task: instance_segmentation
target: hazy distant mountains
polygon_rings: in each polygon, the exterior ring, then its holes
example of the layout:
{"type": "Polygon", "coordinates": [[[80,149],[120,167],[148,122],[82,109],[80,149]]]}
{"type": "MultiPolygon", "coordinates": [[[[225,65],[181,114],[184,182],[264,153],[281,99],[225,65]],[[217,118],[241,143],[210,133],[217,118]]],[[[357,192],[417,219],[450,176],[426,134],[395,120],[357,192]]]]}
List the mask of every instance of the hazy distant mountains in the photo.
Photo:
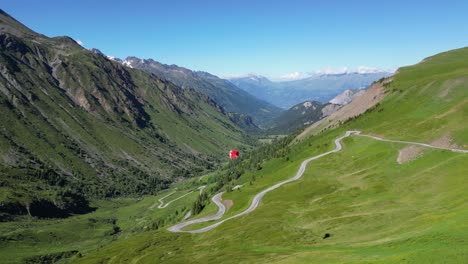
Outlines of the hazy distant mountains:
{"type": "Polygon", "coordinates": [[[340,74],[326,74],[316,75],[303,79],[291,81],[274,82],[262,76],[254,75],[250,75],[243,77],[235,78],[231,78],[230,81],[240,88],[255,96],[260,99],[264,100],[279,107],[287,109],[297,104],[306,100],[327,102],[346,89],[359,89],[368,87],[372,82],[392,74],[388,72],[375,72],[369,73],[347,72],[340,74]]]}
{"type": "Polygon", "coordinates": [[[323,103],[315,101],[306,101],[298,104],[285,111],[271,122],[269,130],[270,134],[286,134],[291,133],[302,127],[320,120],[323,116],[322,109],[326,106],[323,103]]]}
{"type": "Polygon", "coordinates": [[[236,115],[235,120],[239,118],[243,119],[248,118],[247,115],[253,118],[256,123],[261,125],[279,115],[282,110],[279,108],[258,98],[239,88],[229,81],[206,72],[194,71],[175,65],[171,65],[163,64],[152,59],[142,59],[135,57],[128,57],[123,60],[110,57],[112,59],[128,67],[142,70],[153,74],[160,78],[165,79],[183,88],[192,88],[207,95],[224,108],[226,111],[236,115]]]}
{"type": "Polygon", "coordinates": [[[268,123],[269,133],[276,134],[286,134],[291,133],[299,129],[316,122],[332,114],[343,106],[348,104],[361,95],[365,93],[367,89],[347,89],[333,98],[328,102],[324,103],[316,101],[312,101],[308,100],[295,105],[282,113],[279,116],[268,123]]]}

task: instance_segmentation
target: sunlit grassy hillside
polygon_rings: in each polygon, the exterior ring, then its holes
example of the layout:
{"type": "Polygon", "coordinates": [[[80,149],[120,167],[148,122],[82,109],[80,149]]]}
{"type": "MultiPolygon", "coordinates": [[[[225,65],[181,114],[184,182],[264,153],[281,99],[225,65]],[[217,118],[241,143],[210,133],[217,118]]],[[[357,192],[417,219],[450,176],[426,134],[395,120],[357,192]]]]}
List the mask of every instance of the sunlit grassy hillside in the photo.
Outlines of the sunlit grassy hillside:
{"type": "MultiPolygon", "coordinates": [[[[108,205],[94,213],[50,223],[49,227],[32,229],[30,222],[18,229],[7,224],[0,224],[2,231],[0,253],[10,262],[34,254],[32,248],[38,249],[35,255],[56,252],[78,250],[80,254],[76,254],[69,260],[79,263],[464,263],[468,262],[468,196],[466,192],[468,169],[468,155],[444,150],[417,149],[416,154],[398,162],[399,153],[406,148],[405,144],[383,142],[364,137],[353,136],[344,140],[344,149],[310,163],[304,175],[300,180],[283,186],[267,194],[256,211],[246,216],[229,221],[206,233],[200,234],[174,234],[166,230],[169,224],[157,230],[146,228],[141,219],[151,222],[153,211],[146,208],[158,200],[152,196],[144,200],[114,204],[115,210],[108,205]],[[104,233],[113,231],[113,224],[100,223],[97,228],[103,231],[95,232],[92,218],[106,218],[110,215],[116,218],[115,224],[121,228],[118,234],[104,233]],[[68,232],[89,234],[72,242],[67,242],[68,232]],[[50,237],[50,230],[55,226],[56,245],[39,236],[50,237]],[[31,237],[25,245],[22,240],[27,234],[31,237]]],[[[333,140],[348,130],[357,129],[367,134],[374,134],[391,139],[399,139],[468,149],[468,104],[468,47],[436,55],[414,66],[401,68],[386,87],[386,96],[378,106],[336,128],[300,140],[289,148],[286,156],[264,161],[258,170],[247,171],[232,184],[243,184],[241,189],[223,194],[223,199],[234,201],[225,217],[243,211],[256,193],[282,180],[292,177],[304,159],[334,148],[333,140]]],[[[184,211],[195,199],[195,195],[178,201],[156,214],[168,214],[168,219],[182,219],[174,213],[184,211]]],[[[202,214],[217,210],[214,206],[209,205],[202,214]]]]}
{"type": "MultiPolygon", "coordinates": [[[[420,149],[417,155],[402,162],[396,162],[400,152],[407,145],[376,141],[369,138],[353,136],[344,141],[345,147],[342,151],[311,162],[303,178],[267,194],[258,209],[249,215],[225,223],[213,230],[203,234],[173,234],[163,230],[152,232],[116,242],[94,253],[74,260],[85,263],[97,263],[105,259],[113,263],[134,261],[138,263],[166,262],[171,263],[192,262],[215,263],[265,263],[269,262],[288,263],[463,263],[468,261],[468,230],[468,197],[465,191],[468,155],[444,150],[420,149]],[[330,234],[330,238],[322,239],[326,233],[330,234]]],[[[468,47],[436,55],[414,66],[401,68],[386,87],[386,97],[377,107],[339,127],[300,141],[292,147],[288,157],[264,162],[262,170],[245,174],[236,182],[244,185],[241,190],[224,194],[223,198],[234,202],[227,216],[246,209],[254,194],[279,181],[293,176],[302,160],[332,148],[334,139],[349,129],[358,129],[368,134],[375,134],[392,139],[400,139],[466,148],[468,143],[468,89],[468,47]],[[249,185],[254,176],[256,180],[249,185]]]]}

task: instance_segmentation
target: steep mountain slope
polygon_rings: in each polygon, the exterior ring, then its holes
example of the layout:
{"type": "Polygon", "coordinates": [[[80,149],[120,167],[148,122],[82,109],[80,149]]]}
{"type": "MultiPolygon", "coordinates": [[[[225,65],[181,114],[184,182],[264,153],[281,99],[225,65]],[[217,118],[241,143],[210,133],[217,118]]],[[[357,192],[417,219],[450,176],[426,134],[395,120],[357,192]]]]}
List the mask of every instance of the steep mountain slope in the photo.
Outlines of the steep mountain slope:
{"type": "Polygon", "coordinates": [[[294,106],[280,115],[271,122],[271,127],[268,132],[272,134],[288,134],[293,132],[302,127],[320,120],[323,116],[322,110],[326,105],[319,102],[313,101],[306,101],[301,103],[294,106]]]}
{"type": "MultiPolygon", "coordinates": [[[[275,89],[278,85],[267,78],[262,76],[253,74],[250,74],[244,77],[237,77],[229,78],[229,81],[250,94],[251,94],[257,98],[261,98],[266,101],[271,103],[277,105],[277,106],[283,103],[281,100],[274,100],[270,97],[277,97],[271,94],[271,93],[275,92],[275,89]]],[[[285,108],[291,108],[289,107],[282,107],[285,108]]]]}
{"type": "Polygon", "coordinates": [[[319,132],[323,132],[324,130],[338,126],[364,113],[370,109],[372,109],[379,105],[379,102],[384,98],[385,94],[385,89],[384,85],[388,84],[393,79],[387,79],[373,84],[360,95],[355,98],[348,104],[340,108],[333,112],[325,118],[318,121],[314,123],[310,126],[305,129],[302,133],[298,135],[298,138],[302,138],[311,133],[312,130],[314,134],[319,132]]]}
{"type": "Polygon", "coordinates": [[[170,65],[162,64],[151,59],[141,59],[134,57],[128,57],[124,60],[115,59],[128,67],[140,69],[153,74],[159,77],[170,81],[183,88],[192,88],[210,97],[227,111],[251,116],[257,124],[261,125],[279,115],[281,109],[257,98],[237,87],[230,82],[208,73],[192,71],[188,69],[174,65],[170,65]]]}
{"type": "Polygon", "coordinates": [[[311,100],[323,102],[327,102],[346,89],[358,89],[368,87],[372,82],[391,74],[386,72],[368,73],[349,72],[341,74],[328,74],[316,75],[303,79],[293,81],[273,82],[264,77],[252,75],[246,77],[229,79],[230,81],[239,87],[259,98],[282,108],[288,109],[300,102],[306,100],[311,100]]]}
{"type": "MultiPolygon", "coordinates": [[[[468,234],[468,197],[466,191],[468,154],[420,147],[411,158],[401,159],[409,144],[378,141],[368,137],[352,136],[344,140],[344,149],[311,162],[300,180],[285,185],[265,195],[258,208],[252,213],[224,223],[209,232],[198,234],[173,234],[163,230],[143,234],[119,241],[75,261],[81,263],[104,261],[112,256],[113,261],[138,261],[143,263],[158,259],[167,263],[176,263],[194,261],[233,263],[249,262],[266,263],[464,263],[468,260],[466,238],[468,234]]],[[[324,129],[311,130],[294,144],[287,144],[276,150],[277,158],[262,162],[257,170],[247,170],[231,184],[242,185],[242,190],[224,193],[222,199],[230,202],[230,207],[224,218],[247,209],[254,195],[279,182],[295,175],[301,162],[307,158],[329,151],[333,148],[333,141],[347,130],[360,130],[364,133],[390,139],[428,143],[437,146],[453,146],[468,150],[468,47],[435,55],[414,66],[400,68],[398,74],[375,84],[371,91],[383,92],[381,99],[368,103],[367,110],[360,111],[342,122],[324,129]]]]}
{"type": "Polygon", "coordinates": [[[232,123],[223,109],[207,96],[190,89],[183,89],[171,83],[139,70],[127,68],[100,55],[84,49],[69,37],[50,38],[33,32],[0,9],[0,128],[0,220],[6,219],[13,214],[29,214],[37,216],[56,217],[89,210],[87,203],[88,197],[107,197],[121,195],[155,193],[177,178],[193,175],[213,166],[227,149],[242,146],[245,139],[242,131],[232,123]]]}
{"type": "Polygon", "coordinates": [[[364,90],[359,90],[347,89],[329,101],[330,103],[335,104],[341,105],[345,105],[349,103],[355,98],[361,95],[366,91],[364,90]]]}
{"type": "MultiPolygon", "coordinates": [[[[378,102],[382,97],[374,97],[374,87],[371,87],[370,91],[364,90],[351,90],[349,89],[338,95],[327,103],[323,103],[315,101],[307,101],[298,104],[283,113],[278,117],[267,123],[270,127],[267,133],[272,134],[289,134],[299,129],[307,126],[313,124],[311,127],[316,127],[322,124],[326,124],[329,126],[336,125],[336,123],[352,116],[356,115],[357,109],[362,109],[360,113],[361,113],[370,107],[369,102],[369,97],[372,97],[372,101],[378,102]],[[327,118],[328,123],[321,120],[331,115],[336,116],[340,116],[341,120],[336,119],[332,122],[331,118],[327,118]],[[339,109],[357,99],[351,107],[347,107],[336,113],[339,109]]],[[[307,130],[311,130],[310,126],[307,130]]],[[[304,131],[301,135],[305,133],[304,131]]]]}

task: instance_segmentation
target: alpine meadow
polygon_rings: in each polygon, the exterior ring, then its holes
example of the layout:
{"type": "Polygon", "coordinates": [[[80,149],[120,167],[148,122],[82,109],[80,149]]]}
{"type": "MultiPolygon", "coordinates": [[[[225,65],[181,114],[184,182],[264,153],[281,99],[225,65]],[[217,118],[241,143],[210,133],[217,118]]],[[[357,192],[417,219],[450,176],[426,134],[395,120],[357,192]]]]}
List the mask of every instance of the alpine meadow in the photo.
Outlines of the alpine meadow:
{"type": "Polygon", "coordinates": [[[9,3],[0,8],[0,263],[468,263],[468,49],[459,36],[468,32],[461,28],[466,3],[449,1],[446,6],[430,3],[423,7],[408,4],[404,10],[388,4],[307,3],[295,0],[289,4],[260,1],[243,8],[232,3],[212,2],[150,3],[145,1],[125,4],[104,1],[91,10],[90,3],[60,4],[52,0],[34,4],[26,11],[26,2],[9,3]],[[367,25],[368,32],[401,30],[401,35],[382,36],[357,30],[362,23],[375,21],[377,9],[398,15],[380,14],[381,25],[367,25]],[[328,30],[310,26],[330,17],[350,24],[347,30],[330,25],[328,30]],[[447,19],[438,26],[430,19],[441,9],[447,19]],[[453,25],[462,32],[456,34],[445,28],[453,25]],[[408,20],[410,11],[425,10],[408,20]],[[111,34],[116,29],[131,40],[111,34]],[[90,20],[70,25],[84,16],[90,20]],[[59,32],[70,36],[47,36],[59,32]],[[58,14],[48,21],[47,14],[58,14]],[[247,26],[242,32],[235,26],[247,26]]]}

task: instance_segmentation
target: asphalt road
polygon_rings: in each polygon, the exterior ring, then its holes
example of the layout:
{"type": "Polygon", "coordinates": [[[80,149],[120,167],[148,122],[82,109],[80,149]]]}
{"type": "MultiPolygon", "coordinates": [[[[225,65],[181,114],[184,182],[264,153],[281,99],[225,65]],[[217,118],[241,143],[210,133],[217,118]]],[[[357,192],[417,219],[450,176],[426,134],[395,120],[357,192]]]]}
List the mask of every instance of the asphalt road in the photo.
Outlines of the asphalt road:
{"type": "Polygon", "coordinates": [[[224,205],[221,201],[221,197],[223,193],[223,192],[214,195],[212,199],[212,201],[219,207],[218,212],[214,215],[208,216],[183,222],[170,227],[168,230],[172,232],[179,232],[198,233],[206,232],[204,231],[195,230],[191,231],[183,231],[182,228],[197,223],[205,222],[209,221],[216,220],[222,217],[226,211],[226,207],[224,205]]]}
{"type": "Polygon", "coordinates": [[[222,192],[217,194],[211,199],[219,208],[218,212],[212,216],[208,216],[180,223],[169,228],[168,230],[172,232],[199,233],[206,232],[216,227],[229,220],[248,214],[256,209],[265,194],[278,188],[283,185],[301,178],[309,162],[339,151],[342,149],[341,141],[352,134],[372,138],[381,141],[417,145],[431,148],[448,150],[461,153],[468,153],[468,150],[440,147],[422,143],[405,141],[391,140],[369,135],[360,134],[360,131],[348,131],[343,135],[335,140],[335,149],[312,157],[302,162],[298,171],[295,176],[272,186],[255,195],[249,208],[242,212],[200,229],[192,230],[181,230],[185,227],[197,223],[205,222],[219,219],[223,216],[226,210],[225,206],[221,201],[222,192]]]}

